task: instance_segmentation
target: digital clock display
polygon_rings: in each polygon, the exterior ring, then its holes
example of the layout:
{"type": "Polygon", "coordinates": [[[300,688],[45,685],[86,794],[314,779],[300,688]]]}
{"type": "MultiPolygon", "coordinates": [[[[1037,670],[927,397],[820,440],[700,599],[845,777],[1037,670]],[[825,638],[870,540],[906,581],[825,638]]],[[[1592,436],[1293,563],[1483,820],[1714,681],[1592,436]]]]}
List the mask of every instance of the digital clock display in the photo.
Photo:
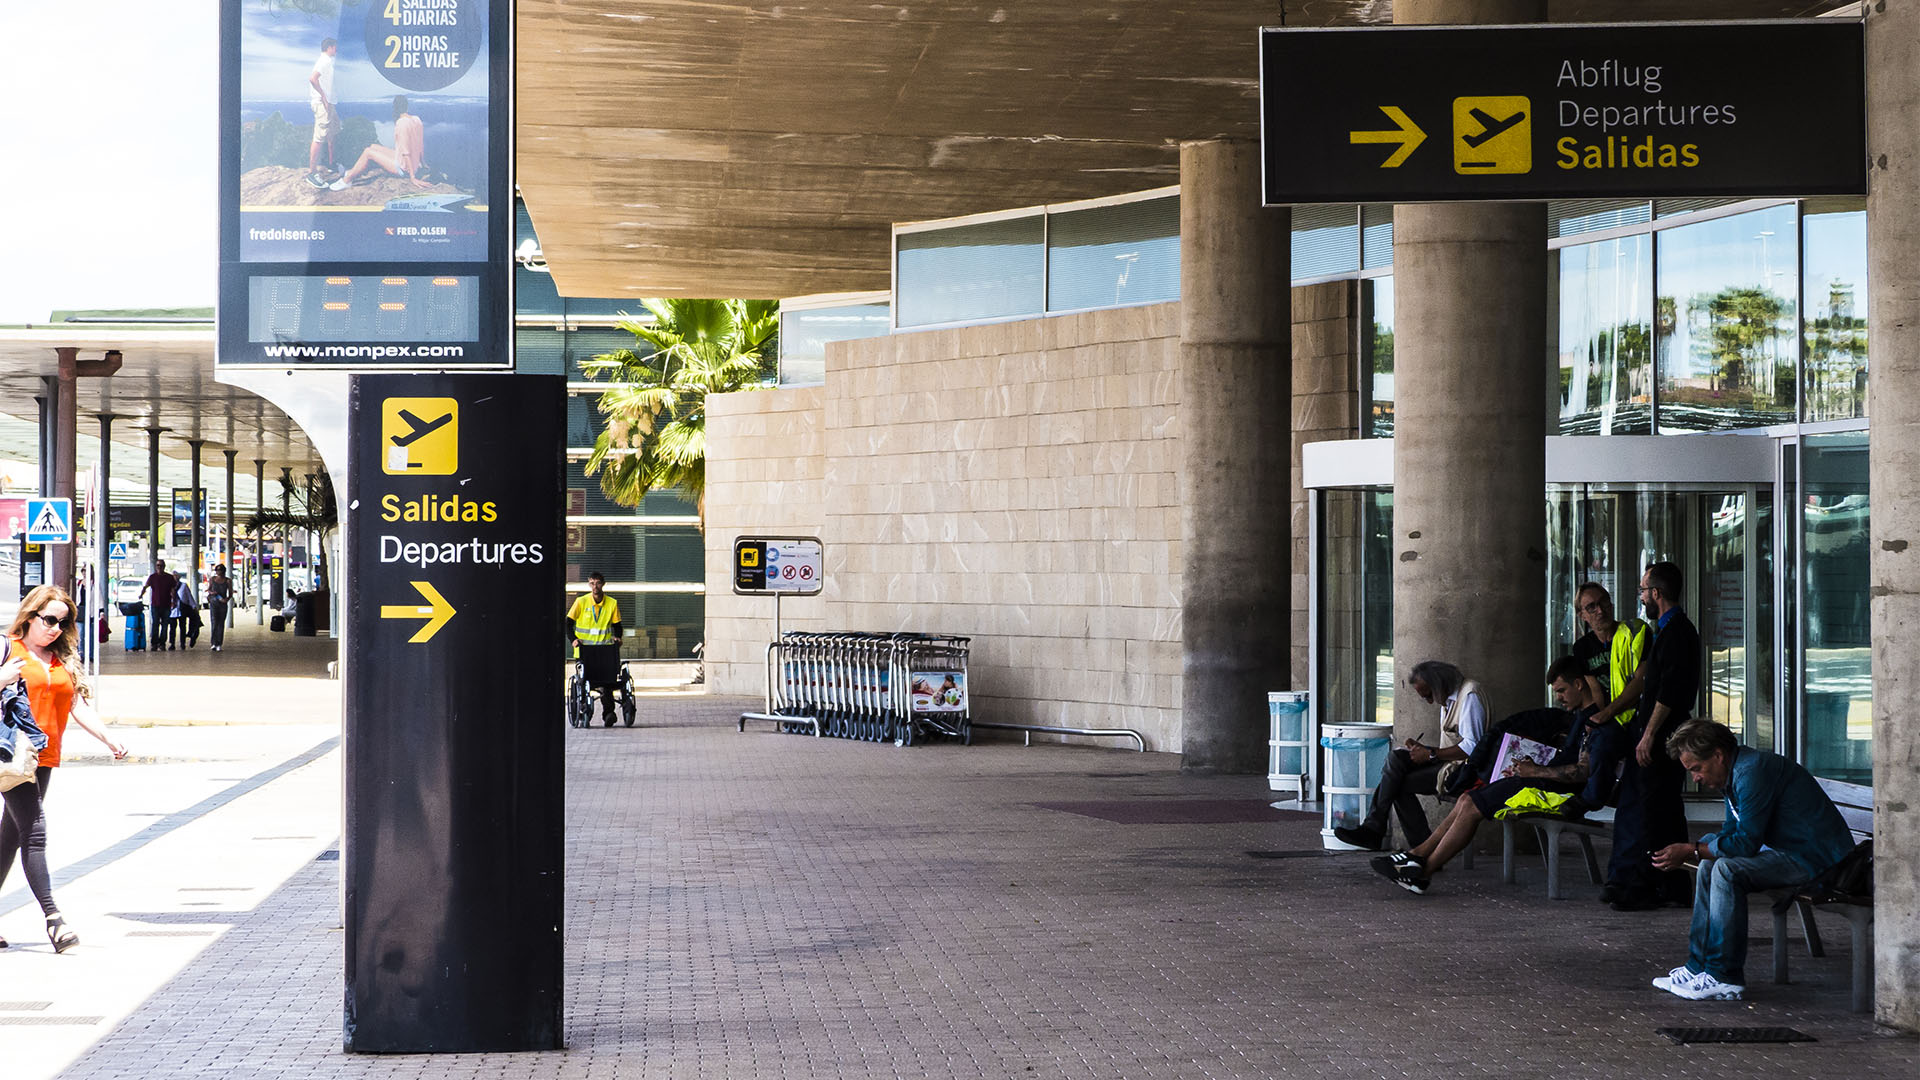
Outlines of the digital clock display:
{"type": "Polygon", "coordinates": [[[478,277],[471,276],[388,275],[255,276],[249,280],[249,341],[256,343],[417,342],[426,343],[469,342],[478,339],[478,277]]]}

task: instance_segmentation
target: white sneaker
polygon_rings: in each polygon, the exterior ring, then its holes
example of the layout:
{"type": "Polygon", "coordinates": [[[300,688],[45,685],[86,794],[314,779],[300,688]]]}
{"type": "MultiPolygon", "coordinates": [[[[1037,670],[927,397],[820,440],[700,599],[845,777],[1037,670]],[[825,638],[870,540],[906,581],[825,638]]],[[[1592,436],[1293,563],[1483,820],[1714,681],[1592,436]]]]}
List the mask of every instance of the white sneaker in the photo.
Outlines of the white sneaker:
{"type": "Polygon", "coordinates": [[[350,185],[346,179],[343,177],[328,185],[329,190],[337,192],[346,190],[350,185]]]}
{"type": "Polygon", "coordinates": [[[1702,972],[1688,985],[1673,987],[1673,992],[1690,1000],[1741,1000],[1745,986],[1723,982],[1709,973],[1702,972]]]}
{"type": "Polygon", "coordinates": [[[1682,965],[1671,970],[1667,975],[1653,979],[1652,984],[1655,988],[1682,996],[1686,996],[1682,989],[1688,987],[1695,981],[1703,976],[1705,972],[1697,973],[1682,965]]]}

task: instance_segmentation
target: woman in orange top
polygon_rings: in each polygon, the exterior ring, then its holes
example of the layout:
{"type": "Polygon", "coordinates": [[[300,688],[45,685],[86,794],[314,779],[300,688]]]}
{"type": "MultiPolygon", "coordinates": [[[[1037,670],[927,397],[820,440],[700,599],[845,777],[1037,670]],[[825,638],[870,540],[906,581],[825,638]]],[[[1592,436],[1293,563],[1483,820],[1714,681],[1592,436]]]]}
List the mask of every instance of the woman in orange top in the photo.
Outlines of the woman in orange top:
{"type": "Polygon", "coordinates": [[[18,853],[30,888],[45,913],[47,934],[56,952],[63,952],[79,942],[76,934],[66,927],[52,896],[45,856],[44,802],[52,768],[59,765],[62,737],[70,719],[107,746],[117,760],[126,757],[126,749],[108,736],[94,711],[77,689],[74,671],[67,665],[76,652],[75,607],[67,593],[57,586],[43,585],[32,590],[23,601],[9,632],[8,656],[0,668],[0,685],[9,685],[16,679],[24,678],[34,719],[49,741],[39,757],[35,783],[22,783],[4,793],[5,815],[0,821],[0,886],[18,853]]]}

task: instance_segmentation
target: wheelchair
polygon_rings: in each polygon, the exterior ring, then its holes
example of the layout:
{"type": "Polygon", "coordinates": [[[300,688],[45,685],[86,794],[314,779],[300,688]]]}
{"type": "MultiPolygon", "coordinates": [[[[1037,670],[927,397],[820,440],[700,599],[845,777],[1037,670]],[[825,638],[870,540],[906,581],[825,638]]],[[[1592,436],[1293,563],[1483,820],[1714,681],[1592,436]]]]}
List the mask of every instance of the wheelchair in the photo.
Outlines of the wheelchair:
{"type": "Polygon", "coordinates": [[[601,688],[613,689],[618,716],[611,713],[603,717],[603,726],[612,727],[619,718],[627,728],[633,727],[637,716],[637,705],[633,681],[625,663],[620,657],[618,643],[598,645],[579,644],[568,685],[566,707],[568,724],[576,728],[590,728],[593,719],[596,699],[601,688]]]}

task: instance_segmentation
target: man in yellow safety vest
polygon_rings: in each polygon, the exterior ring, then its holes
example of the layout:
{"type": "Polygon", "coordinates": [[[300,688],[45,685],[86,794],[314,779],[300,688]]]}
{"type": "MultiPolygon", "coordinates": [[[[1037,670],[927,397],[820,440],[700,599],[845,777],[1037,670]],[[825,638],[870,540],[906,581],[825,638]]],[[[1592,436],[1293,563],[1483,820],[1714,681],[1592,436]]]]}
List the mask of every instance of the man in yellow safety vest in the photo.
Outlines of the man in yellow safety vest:
{"type": "MultiPolygon", "coordinates": [[[[577,646],[617,644],[623,633],[618,601],[604,594],[605,578],[597,571],[588,575],[589,592],[577,598],[568,612],[569,636],[576,647],[575,656],[579,655],[577,646]]],[[[609,683],[597,687],[605,717],[610,724],[614,715],[614,685],[609,683]]]]}

